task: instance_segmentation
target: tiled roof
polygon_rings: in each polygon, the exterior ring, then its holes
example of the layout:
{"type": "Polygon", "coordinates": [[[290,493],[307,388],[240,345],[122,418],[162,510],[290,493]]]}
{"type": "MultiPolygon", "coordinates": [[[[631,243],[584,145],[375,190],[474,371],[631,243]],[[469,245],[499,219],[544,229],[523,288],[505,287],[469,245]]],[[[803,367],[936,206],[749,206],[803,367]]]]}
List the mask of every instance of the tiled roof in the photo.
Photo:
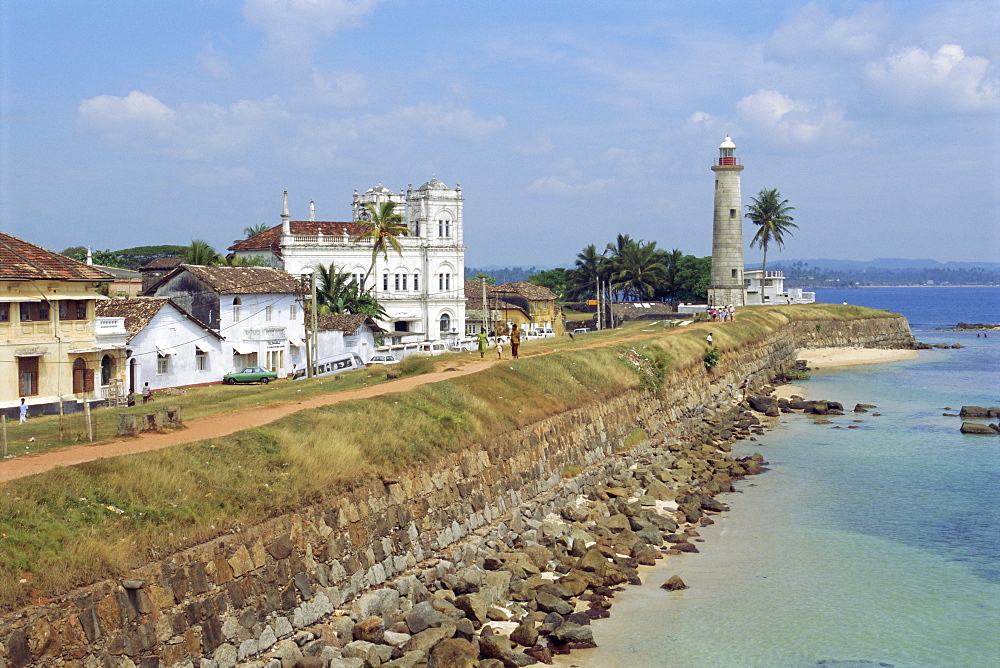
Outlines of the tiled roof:
{"type": "Polygon", "coordinates": [[[220,295],[227,294],[297,294],[301,287],[298,280],[282,270],[266,267],[218,266],[184,265],[176,267],[144,292],[151,295],[159,286],[164,284],[180,273],[189,272],[207,285],[220,295]]]}
{"type": "Polygon", "coordinates": [[[139,269],[141,270],[154,270],[171,269],[183,263],[183,258],[178,256],[179,257],[165,257],[155,258],[139,269]]]}
{"type": "Polygon", "coordinates": [[[112,279],[111,275],[97,268],[27,242],[8,234],[0,232],[0,280],[50,280],[73,281],[108,281],[112,279]]]}
{"type": "Polygon", "coordinates": [[[549,288],[524,281],[513,282],[489,288],[490,292],[505,293],[516,293],[530,300],[536,301],[555,300],[557,295],[549,288]]]}
{"type": "MultiPolygon", "coordinates": [[[[483,311],[482,286],[480,281],[474,280],[466,280],[464,283],[464,288],[467,311],[483,311]]],[[[487,286],[487,299],[490,310],[499,310],[503,309],[514,310],[519,310],[528,315],[522,307],[503,298],[501,295],[494,292],[490,293],[491,286],[487,286]]]]}
{"type": "Polygon", "coordinates": [[[137,271],[128,269],[98,265],[93,265],[94,267],[106,272],[119,280],[128,280],[141,281],[141,274],[137,271]]]}
{"type": "MultiPolygon", "coordinates": [[[[369,229],[368,225],[354,222],[306,221],[290,221],[289,226],[292,235],[312,236],[321,233],[327,236],[342,235],[344,229],[352,237],[358,236],[369,229]]],[[[230,251],[266,250],[277,249],[281,237],[282,227],[280,224],[248,239],[240,241],[229,247],[230,251]]]]}
{"type": "Polygon", "coordinates": [[[353,335],[362,324],[366,324],[375,332],[379,332],[383,331],[370,316],[359,314],[328,314],[317,317],[317,326],[320,331],[331,331],[338,330],[342,331],[347,335],[353,335]]]}
{"type": "Polygon", "coordinates": [[[101,301],[97,302],[96,313],[97,317],[125,317],[125,328],[129,333],[128,339],[129,341],[149,324],[162,307],[169,304],[194,323],[217,338],[222,338],[204,323],[190,315],[182,308],[168,298],[126,298],[101,301]]]}

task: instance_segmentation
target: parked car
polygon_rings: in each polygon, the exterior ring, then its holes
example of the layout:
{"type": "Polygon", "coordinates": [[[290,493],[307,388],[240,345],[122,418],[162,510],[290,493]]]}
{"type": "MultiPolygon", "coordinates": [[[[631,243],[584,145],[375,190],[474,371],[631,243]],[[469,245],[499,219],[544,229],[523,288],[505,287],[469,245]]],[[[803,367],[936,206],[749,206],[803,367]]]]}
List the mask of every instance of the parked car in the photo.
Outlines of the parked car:
{"type": "Polygon", "coordinates": [[[398,362],[393,355],[386,354],[375,354],[366,364],[366,366],[395,364],[398,362]]]}
{"type": "Polygon", "coordinates": [[[246,383],[251,383],[258,382],[266,385],[269,381],[278,378],[276,373],[260,367],[247,367],[241,371],[229,373],[223,376],[223,382],[227,384],[246,383]]]}
{"type": "Polygon", "coordinates": [[[573,330],[573,335],[590,333],[592,330],[589,328],[583,327],[585,328],[577,328],[573,330]]]}
{"type": "MultiPolygon", "coordinates": [[[[320,359],[318,362],[313,365],[313,376],[317,377],[336,374],[344,371],[361,368],[366,366],[358,354],[353,352],[349,353],[343,353],[320,359]]],[[[307,370],[304,368],[295,370],[292,376],[292,380],[296,380],[307,377],[307,370]]]]}

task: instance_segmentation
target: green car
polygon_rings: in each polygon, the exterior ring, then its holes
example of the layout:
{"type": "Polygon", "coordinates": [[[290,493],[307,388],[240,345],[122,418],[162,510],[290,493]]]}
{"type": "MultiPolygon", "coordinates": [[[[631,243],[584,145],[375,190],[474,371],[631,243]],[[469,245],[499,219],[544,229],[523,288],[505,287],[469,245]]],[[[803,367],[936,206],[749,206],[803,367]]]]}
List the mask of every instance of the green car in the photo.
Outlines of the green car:
{"type": "Polygon", "coordinates": [[[239,372],[234,372],[224,375],[223,382],[230,385],[238,383],[249,383],[258,382],[262,384],[266,384],[272,379],[277,378],[277,374],[261,367],[248,367],[239,372]]]}

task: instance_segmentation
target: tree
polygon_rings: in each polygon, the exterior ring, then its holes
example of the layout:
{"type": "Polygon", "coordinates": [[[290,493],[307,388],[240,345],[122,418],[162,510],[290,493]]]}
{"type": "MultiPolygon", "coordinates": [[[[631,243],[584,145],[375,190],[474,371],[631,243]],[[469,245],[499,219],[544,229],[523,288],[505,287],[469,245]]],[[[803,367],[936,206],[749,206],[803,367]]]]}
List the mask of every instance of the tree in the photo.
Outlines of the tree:
{"type": "Polygon", "coordinates": [[[387,317],[384,309],[378,301],[371,290],[363,290],[350,275],[340,271],[333,264],[328,268],[320,263],[318,271],[317,300],[320,314],[331,313],[347,313],[368,315],[376,318],[383,319],[387,317]]]}
{"type": "Polygon", "coordinates": [[[367,285],[368,279],[374,270],[378,254],[382,254],[388,262],[388,251],[390,247],[402,256],[402,247],[397,237],[408,232],[408,228],[404,225],[402,215],[395,212],[396,202],[381,202],[377,208],[373,203],[366,204],[370,220],[356,221],[369,227],[366,231],[359,236],[360,241],[371,240],[373,244],[371,264],[361,285],[367,285]]]}
{"type": "Polygon", "coordinates": [[[759,227],[751,242],[751,247],[755,246],[763,250],[763,261],[762,265],[763,275],[766,279],[766,261],[769,245],[773,242],[779,249],[784,245],[784,234],[791,234],[790,229],[798,227],[792,222],[793,218],[787,214],[795,208],[787,205],[789,200],[782,200],[779,192],[775,189],[759,191],[758,197],[752,198],[753,203],[748,205],[748,212],[744,215],[759,227]]]}
{"type": "Polygon", "coordinates": [[[475,275],[475,281],[481,281],[485,280],[486,284],[491,286],[497,284],[496,278],[488,274],[480,272],[475,275]]]}
{"type": "MultiPolygon", "coordinates": [[[[615,249],[615,256],[612,262],[613,271],[610,281],[612,290],[619,292],[622,298],[642,301],[653,297],[656,292],[661,289],[665,282],[666,272],[661,253],[656,248],[656,242],[632,241],[625,235],[626,243],[615,249]]],[[[622,240],[621,234],[618,241],[622,240]]]]}
{"type": "Polygon", "coordinates": [[[698,258],[692,255],[683,255],[677,263],[676,284],[676,297],[678,301],[701,303],[707,301],[707,290],[711,280],[711,271],[712,257],[698,258]]]}
{"type": "Polygon", "coordinates": [[[532,283],[549,288],[556,294],[557,300],[561,301],[565,299],[565,295],[569,286],[569,272],[564,268],[555,268],[528,275],[528,280],[532,283]]]}
{"type": "Polygon", "coordinates": [[[683,252],[676,248],[669,251],[660,251],[665,270],[665,278],[662,291],[662,295],[670,304],[675,306],[678,300],[678,280],[679,264],[683,256],[683,252]]]}
{"type": "Polygon", "coordinates": [[[218,263],[220,257],[213,247],[203,240],[193,240],[190,246],[185,248],[183,257],[186,264],[210,266],[218,263]]]}
{"type": "Polygon", "coordinates": [[[244,234],[246,239],[251,238],[268,230],[270,227],[264,223],[259,223],[254,225],[248,226],[244,229],[244,234]]]}
{"type": "Polygon", "coordinates": [[[602,275],[606,259],[604,255],[597,253],[595,244],[590,244],[578,253],[574,269],[570,270],[566,298],[570,300],[578,300],[590,298],[596,294],[596,284],[598,277],[602,275]]]}

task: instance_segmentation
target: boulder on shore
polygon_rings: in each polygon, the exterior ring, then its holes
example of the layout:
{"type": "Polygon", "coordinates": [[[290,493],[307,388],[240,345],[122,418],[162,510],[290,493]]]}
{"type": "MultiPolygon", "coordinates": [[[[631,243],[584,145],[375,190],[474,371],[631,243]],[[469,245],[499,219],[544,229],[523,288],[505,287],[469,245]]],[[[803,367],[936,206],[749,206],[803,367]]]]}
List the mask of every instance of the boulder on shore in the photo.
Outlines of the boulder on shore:
{"type": "Polygon", "coordinates": [[[1000,407],[963,406],[962,407],[959,416],[965,418],[985,418],[1000,417],[1000,407]]]}
{"type": "Polygon", "coordinates": [[[679,576],[675,574],[670,577],[660,588],[670,591],[674,591],[686,589],[688,587],[679,576]]]}
{"type": "Polygon", "coordinates": [[[1000,427],[995,427],[994,425],[968,422],[963,422],[960,429],[961,433],[966,434],[993,435],[1000,433],[1000,427]]]}

